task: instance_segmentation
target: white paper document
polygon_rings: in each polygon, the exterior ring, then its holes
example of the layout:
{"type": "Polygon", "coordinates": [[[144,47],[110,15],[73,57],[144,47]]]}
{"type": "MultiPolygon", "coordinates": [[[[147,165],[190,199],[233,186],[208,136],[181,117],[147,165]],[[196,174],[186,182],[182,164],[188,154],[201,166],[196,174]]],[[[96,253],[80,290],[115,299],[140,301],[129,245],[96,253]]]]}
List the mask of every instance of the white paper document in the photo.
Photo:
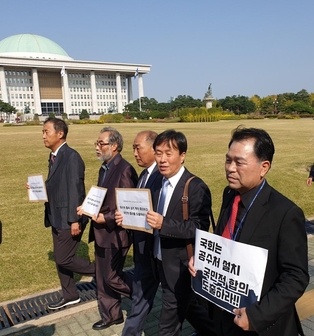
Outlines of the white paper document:
{"type": "Polygon", "coordinates": [[[29,187],[28,191],[29,201],[38,202],[36,201],[40,201],[47,202],[48,201],[45,183],[42,175],[33,175],[28,177],[28,183],[29,187]]]}
{"type": "Polygon", "coordinates": [[[83,213],[91,217],[95,215],[97,217],[101,208],[102,205],[107,192],[107,189],[96,186],[92,186],[89,191],[83,203],[82,207],[83,213]]]}
{"type": "Polygon", "coordinates": [[[116,203],[118,211],[123,214],[123,220],[122,227],[129,229],[144,231],[149,233],[153,233],[153,229],[149,225],[146,220],[146,215],[148,211],[152,209],[152,205],[150,189],[132,188],[116,188],[116,203]]]}

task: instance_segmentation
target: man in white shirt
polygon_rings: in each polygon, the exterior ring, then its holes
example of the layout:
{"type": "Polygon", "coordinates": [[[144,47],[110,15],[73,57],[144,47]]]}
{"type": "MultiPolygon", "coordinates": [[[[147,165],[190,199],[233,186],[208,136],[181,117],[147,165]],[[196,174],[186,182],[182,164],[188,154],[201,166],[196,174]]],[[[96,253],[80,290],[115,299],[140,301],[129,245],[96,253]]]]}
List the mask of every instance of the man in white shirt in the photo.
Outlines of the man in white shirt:
{"type": "MultiPolygon", "coordinates": [[[[159,284],[159,280],[156,276],[155,264],[152,253],[153,249],[153,235],[142,231],[133,230],[133,237],[134,272],[131,311],[128,316],[121,336],[133,336],[142,335],[146,317],[152,309],[154,300],[159,284]]],[[[160,174],[156,165],[153,144],[157,136],[156,132],[148,130],[138,133],[133,142],[133,153],[138,165],[144,169],[139,177],[138,188],[148,188],[153,192],[155,184],[161,186],[162,175],[160,174]]],[[[121,226],[123,218],[121,212],[116,212],[116,222],[121,226]]]]}
{"type": "Polygon", "coordinates": [[[208,187],[200,178],[196,177],[190,182],[188,194],[188,203],[189,215],[188,220],[183,220],[183,213],[182,198],[185,185],[188,179],[193,176],[184,166],[187,147],[187,140],[183,133],[172,130],[166,130],[157,136],[153,145],[158,169],[163,177],[162,186],[156,187],[153,196],[154,211],[149,211],[147,215],[147,222],[154,230],[154,256],[156,260],[158,273],[162,288],[162,309],[159,326],[159,336],[181,335],[182,327],[185,318],[203,335],[214,335],[212,322],[209,318],[206,310],[196,302],[195,295],[191,288],[191,279],[188,266],[187,244],[195,242],[195,234],[196,228],[208,231],[210,223],[211,209],[211,195],[208,187]]]}

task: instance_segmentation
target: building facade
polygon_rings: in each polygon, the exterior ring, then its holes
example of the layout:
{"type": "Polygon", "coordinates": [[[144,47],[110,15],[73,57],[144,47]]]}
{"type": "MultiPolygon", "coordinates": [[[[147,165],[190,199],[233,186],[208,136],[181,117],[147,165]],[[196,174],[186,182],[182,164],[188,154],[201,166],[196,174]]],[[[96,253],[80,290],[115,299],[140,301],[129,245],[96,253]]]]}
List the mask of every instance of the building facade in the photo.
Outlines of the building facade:
{"type": "Polygon", "coordinates": [[[103,62],[81,61],[72,59],[61,47],[54,42],[42,36],[30,34],[21,34],[12,36],[0,41],[0,99],[14,106],[18,112],[35,114],[46,116],[53,112],[56,116],[65,113],[69,115],[79,115],[84,108],[90,114],[103,114],[117,112],[122,113],[126,104],[133,102],[133,77],[137,78],[139,97],[144,97],[143,75],[149,73],[151,65],[141,64],[113,63],[103,62]]]}

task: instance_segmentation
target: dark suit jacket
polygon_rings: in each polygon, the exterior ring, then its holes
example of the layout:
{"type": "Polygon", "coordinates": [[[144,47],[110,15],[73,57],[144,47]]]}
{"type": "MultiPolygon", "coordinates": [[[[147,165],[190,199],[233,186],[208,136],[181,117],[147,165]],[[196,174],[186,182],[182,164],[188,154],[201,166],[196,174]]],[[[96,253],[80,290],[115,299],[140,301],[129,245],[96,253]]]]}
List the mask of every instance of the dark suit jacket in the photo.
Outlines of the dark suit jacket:
{"type": "MultiPolygon", "coordinates": [[[[307,238],[305,228],[305,219],[302,210],[266,183],[253,204],[244,223],[241,233],[237,240],[243,243],[268,249],[268,258],[263,286],[260,301],[246,308],[249,320],[255,331],[260,335],[279,336],[277,335],[292,336],[297,336],[297,329],[301,330],[300,323],[295,308],[295,303],[305,290],[308,284],[307,238]]],[[[234,191],[227,187],[223,195],[223,202],[216,231],[220,236],[226,223],[222,223],[221,219],[226,217],[226,213],[230,207],[230,203],[234,196],[234,191]]],[[[233,320],[234,315],[230,314],[233,320]]]]}
{"type": "Polygon", "coordinates": [[[105,179],[102,185],[99,185],[104,172],[101,167],[99,173],[98,185],[108,189],[103,203],[101,212],[105,214],[104,215],[106,222],[105,224],[98,224],[93,221],[90,232],[90,241],[95,240],[98,246],[105,248],[116,248],[129,247],[131,243],[128,232],[124,229],[116,225],[115,218],[116,201],[115,192],[115,188],[135,188],[137,184],[138,178],[137,174],[133,166],[129,163],[118,154],[112,159],[109,170],[107,171],[105,179]]]}
{"type": "Polygon", "coordinates": [[[310,177],[311,177],[313,181],[314,177],[314,165],[312,165],[310,169],[309,176],[310,177]]]}
{"type": "MultiPolygon", "coordinates": [[[[139,262],[142,260],[149,260],[144,256],[152,256],[153,244],[153,235],[142,231],[133,230],[133,238],[134,258],[134,262],[139,262]],[[143,256],[145,258],[140,258],[143,256]]],[[[161,187],[162,183],[162,176],[159,171],[156,164],[154,169],[150,175],[146,183],[145,189],[150,189],[152,194],[156,188],[161,187]]],[[[140,182],[142,177],[144,172],[143,170],[139,177],[140,182]]]]}
{"type": "Polygon", "coordinates": [[[85,168],[84,163],[79,154],[65,143],[59,150],[54,162],[49,172],[46,182],[48,201],[45,205],[45,226],[52,226],[58,229],[70,229],[70,224],[76,222],[80,222],[84,224],[89,220],[86,216],[81,217],[77,215],[77,207],[83,203],[85,196],[84,174],[85,168]]]}
{"type": "MultiPolygon", "coordinates": [[[[208,231],[210,223],[209,217],[211,213],[211,195],[208,187],[200,178],[196,177],[190,183],[188,192],[189,200],[188,198],[189,218],[187,221],[183,220],[182,198],[185,184],[188,179],[193,176],[186,168],[184,172],[175,188],[160,230],[160,237],[162,260],[162,264],[167,282],[170,287],[174,292],[179,279],[186,278],[183,282],[191,289],[190,278],[187,266],[188,258],[186,248],[186,241],[191,239],[194,244],[195,238],[195,234],[196,228],[208,231]]],[[[154,191],[153,203],[156,210],[161,186],[154,191]]]]}

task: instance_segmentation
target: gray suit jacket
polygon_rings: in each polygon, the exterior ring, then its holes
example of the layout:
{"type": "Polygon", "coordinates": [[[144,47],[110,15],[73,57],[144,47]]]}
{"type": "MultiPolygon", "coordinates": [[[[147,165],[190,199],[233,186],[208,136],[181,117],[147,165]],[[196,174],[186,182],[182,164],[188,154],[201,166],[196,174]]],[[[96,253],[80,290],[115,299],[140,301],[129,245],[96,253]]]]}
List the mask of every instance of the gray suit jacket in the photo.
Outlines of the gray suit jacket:
{"type": "Polygon", "coordinates": [[[81,217],[77,215],[77,207],[83,203],[85,196],[84,174],[85,168],[84,163],[77,151],[71,148],[65,143],[59,150],[54,162],[49,171],[48,177],[46,181],[46,186],[48,198],[48,202],[45,203],[45,226],[52,226],[58,229],[70,229],[71,223],[80,222],[86,224],[88,220],[86,216],[81,217]]]}

